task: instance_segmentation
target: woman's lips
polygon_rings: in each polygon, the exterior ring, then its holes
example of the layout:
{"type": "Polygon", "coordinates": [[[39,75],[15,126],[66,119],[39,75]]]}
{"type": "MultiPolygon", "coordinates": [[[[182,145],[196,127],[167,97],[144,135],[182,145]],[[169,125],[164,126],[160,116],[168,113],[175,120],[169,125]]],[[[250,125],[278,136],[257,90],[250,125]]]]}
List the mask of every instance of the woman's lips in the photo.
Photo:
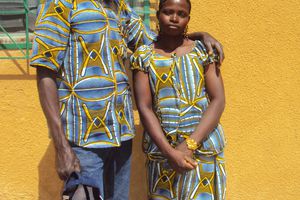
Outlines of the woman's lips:
{"type": "Polygon", "coordinates": [[[168,28],[171,29],[179,29],[179,27],[175,25],[168,25],[168,28]]]}

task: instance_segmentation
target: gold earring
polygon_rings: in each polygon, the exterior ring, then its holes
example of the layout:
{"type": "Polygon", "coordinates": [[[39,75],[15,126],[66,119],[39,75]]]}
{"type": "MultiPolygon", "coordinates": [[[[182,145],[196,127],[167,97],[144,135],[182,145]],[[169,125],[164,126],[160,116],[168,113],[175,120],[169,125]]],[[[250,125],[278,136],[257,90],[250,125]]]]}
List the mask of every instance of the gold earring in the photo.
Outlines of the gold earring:
{"type": "Polygon", "coordinates": [[[188,38],[188,24],[185,28],[183,35],[185,38],[188,38]]]}
{"type": "Polygon", "coordinates": [[[160,31],[160,27],[158,22],[156,25],[157,32],[159,35],[160,31]]]}

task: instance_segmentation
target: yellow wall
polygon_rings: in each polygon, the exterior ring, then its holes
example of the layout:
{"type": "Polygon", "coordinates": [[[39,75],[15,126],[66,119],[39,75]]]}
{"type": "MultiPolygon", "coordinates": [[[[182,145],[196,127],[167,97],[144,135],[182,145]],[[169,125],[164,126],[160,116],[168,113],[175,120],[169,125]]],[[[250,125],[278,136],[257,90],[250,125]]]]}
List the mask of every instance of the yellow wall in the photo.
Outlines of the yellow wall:
{"type": "MultiPolygon", "coordinates": [[[[300,0],[244,0],[240,1],[232,0],[192,0],[193,8],[189,31],[204,30],[210,32],[224,44],[226,55],[226,60],[222,68],[226,90],[227,104],[222,120],[226,133],[228,144],[226,151],[228,180],[227,199],[232,200],[292,200],[299,199],[300,193],[300,175],[299,171],[300,161],[299,137],[300,123],[300,18],[300,0]]],[[[35,200],[49,200],[58,199],[61,186],[54,169],[54,151],[51,143],[47,136],[47,128],[39,104],[36,89],[34,70],[28,69],[24,61],[1,61],[0,72],[1,97],[0,102],[0,125],[1,129],[0,152],[0,200],[35,200]]],[[[133,166],[132,199],[142,200],[145,194],[144,161],[140,149],[140,136],[135,139],[133,166]]]]}

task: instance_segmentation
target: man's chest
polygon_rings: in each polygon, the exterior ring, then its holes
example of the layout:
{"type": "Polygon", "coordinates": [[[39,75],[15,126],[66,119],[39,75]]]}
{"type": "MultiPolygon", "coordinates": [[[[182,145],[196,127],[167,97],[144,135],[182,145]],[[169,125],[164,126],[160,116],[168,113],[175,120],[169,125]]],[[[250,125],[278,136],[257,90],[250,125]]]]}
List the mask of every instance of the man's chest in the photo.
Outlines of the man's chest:
{"type": "Polygon", "coordinates": [[[107,31],[120,31],[120,27],[122,22],[122,18],[121,13],[119,8],[116,8],[116,5],[110,4],[112,5],[103,4],[98,1],[90,0],[79,0],[73,8],[70,18],[70,27],[72,32],[82,34],[90,34],[99,33],[107,31]]]}

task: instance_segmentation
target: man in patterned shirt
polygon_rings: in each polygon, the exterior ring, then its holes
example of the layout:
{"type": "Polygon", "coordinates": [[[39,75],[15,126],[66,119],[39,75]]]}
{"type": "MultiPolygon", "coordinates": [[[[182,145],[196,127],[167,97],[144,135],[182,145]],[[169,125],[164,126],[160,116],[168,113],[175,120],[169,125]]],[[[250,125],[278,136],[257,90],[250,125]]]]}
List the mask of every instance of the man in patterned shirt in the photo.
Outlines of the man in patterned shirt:
{"type": "MultiPolygon", "coordinates": [[[[37,16],[33,52],[30,65],[37,68],[37,77],[39,96],[55,148],[57,161],[57,171],[60,178],[65,181],[64,195],[66,199],[128,199],[132,140],[134,136],[134,126],[132,110],[131,94],[124,64],[127,48],[134,50],[142,44],[150,44],[154,38],[154,34],[145,28],[140,17],[132,10],[125,0],[43,0],[40,5],[37,16]]],[[[212,44],[221,49],[220,44],[207,34],[199,33],[194,35],[202,38],[210,49],[212,44]]]]}

